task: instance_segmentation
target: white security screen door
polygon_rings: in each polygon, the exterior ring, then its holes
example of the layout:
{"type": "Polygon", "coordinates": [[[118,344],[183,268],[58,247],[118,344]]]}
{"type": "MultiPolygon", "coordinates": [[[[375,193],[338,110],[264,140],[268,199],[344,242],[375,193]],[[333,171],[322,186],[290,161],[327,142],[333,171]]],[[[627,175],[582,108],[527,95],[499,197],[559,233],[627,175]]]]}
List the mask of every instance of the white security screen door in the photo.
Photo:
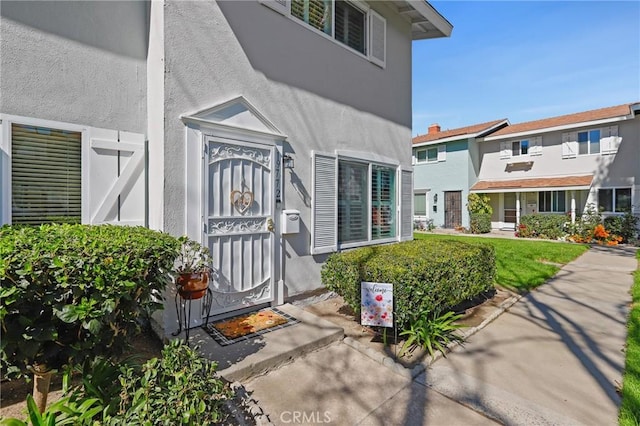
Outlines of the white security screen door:
{"type": "Polygon", "coordinates": [[[275,164],[276,148],[271,146],[206,136],[205,141],[205,198],[204,227],[205,239],[213,258],[213,271],[210,284],[213,294],[211,316],[270,302],[274,299],[274,210],[275,164]]]}

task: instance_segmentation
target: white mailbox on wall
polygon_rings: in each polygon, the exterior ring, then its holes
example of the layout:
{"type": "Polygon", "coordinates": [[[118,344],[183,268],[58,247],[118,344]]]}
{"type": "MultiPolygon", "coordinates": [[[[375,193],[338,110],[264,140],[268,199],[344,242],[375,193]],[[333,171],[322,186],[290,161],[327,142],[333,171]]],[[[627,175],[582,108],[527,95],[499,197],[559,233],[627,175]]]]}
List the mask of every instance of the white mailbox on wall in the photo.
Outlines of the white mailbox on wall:
{"type": "Polygon", "coordinates": [[[300,232],[300,211],[296,210],[288,209],[284,209],[282,215],[282,234],[295,234],[300,232]]]}

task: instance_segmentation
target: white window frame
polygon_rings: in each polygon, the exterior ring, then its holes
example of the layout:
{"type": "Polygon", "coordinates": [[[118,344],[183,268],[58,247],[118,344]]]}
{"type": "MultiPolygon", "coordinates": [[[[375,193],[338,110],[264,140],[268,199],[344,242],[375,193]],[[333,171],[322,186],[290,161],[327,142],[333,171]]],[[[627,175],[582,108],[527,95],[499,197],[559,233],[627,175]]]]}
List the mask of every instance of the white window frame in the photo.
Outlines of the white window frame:
{"type": "Polygon", "coordinates": [[[530,138],[515,140],[501,142],[500,149],[500,159],[505,159],[521,157],[539,156],[542,155],[542,137],[540,136],[530,137],[530,138]],[[527,142],[527,153],[522,155],[522,146],[523,142],[527,142]],[[517,142],[518,146],[518,154],[514,154],[513,147],[517,142]]]}
{"type": "Polygon", "coordinates": [[[608,155],[617,153],[619,145],[623,139],[618,136],[618,125],[612,125],[610,126],[605,126],[588,129],[584,129],[568,132],[564,132],[562,135],[562,159],[575,158],[579,156],[583,157],[589,155],[608,155]],[[579,149],[578,134],[587,132],[588,136],[594,130],[600,131],[600,153],[591,153],[591,143],[589,139],[587,142],[588,150],[586,154],[580,154],[579,149]]]}
{"type": "MultiPolygon", "coordinates": [[[[400,221],[400,208],[401,188],[399,187],[400,173],[401,169],[397,163],[389,163],[371,159],[364,156],[342,155],[338,153],[337,160],[338,168],[340,161],[345,161],[366,164],[367,168],[367,218],[366,226],[367,230],[367,240],[347,243],[341,243],[338,236],[337,246],[339,250],[352,248],[369,245],[379,244],[398,241],[400,234],[400,229],[399,225],[400,221]],[[372,216],[371,212],[372,200],[372,173],[374,165],[395,170],[395,235],[387,238],[373,239],[371,226],[372,216]]],[[[338,217],[336,211],[336,220],[338,221],[338,217]]],[[[338,226],[338,222],[336,222],[336,226],[338,226]]]]}
{"type": "Polygon", "coordinates": [[[596,155],[600,155],[602,151],[602,145],[601,141],[602,141],[603,130],[599,128],[595,129],[583,130],[577,132],[578,149],[577,156],[596,155]],[[592,147],[591,134],[596,131],[598,131],[600,136],[598,141],[599,151],[594,153],[590,151],[592,151],[592,147]],[[587,152],[580,154],[580,142],[579,140],[580,134],[586,134],[587,136],[586,144],[587,148],[587,152]]]}
{"type": "Polygon", "coordinates": [[[11,177],[12,165],[11,155],[12,149],[12,124],[57,129],[72,132],[76,132],[81,134],[81,177],[83,184],[81,186],[81,223],[89,223],[89,210],[86,201],[88,198],[88,187],[84,183],[88,180],[89,174],[88,165],[88,152],[85,147],[89,139],[89,129],[88,127],[70,123],[4,114],[0,114],[0,148],[1,154],[0,175],[2,183],[0,189],[1,192],[0,199],[2,206],[2,210],[0,210],[0,224],[12,224],[12,214],[11,210],[12,202],[12,181],[11,177]]]}
{"type": "Polygon", "coordinates": [[[557,214],[566,213],[567,209],[567,191],[563,190],[552,190],[548,191],[538,191],[538,196],[536,201],[538,205],[538,212],[542,214],[557,214]],[[551,210],[542,210],[542,205],[540,202],[540,194],[551,193],[551,210]],[[562,191],[564,198],[564,210],[558,210],[558,202],[560,194],[562,191]]]}
{"type": "Polygon", "coordinates": [[[621,215],[625,212],[620,211],[616,211],[616,192],[619,190],[629,190],[631,195],[630,206],[630,210],[633,211],[634,201],[634,188],[630,186],[621,186],[617,187],[603,187],[597,188],[597,208],[600,209],[600,190],[612,190],[612,210],[603,210],[602,213],[613,215],[621,215]]]}
{"type": "Polygon", "coordinates": [[[343,150],[337,150],[333,153],[311,152],[312,168],[311,231],[311,254],[323,254],[358,247],[381,244],[412,239],[413,219],[413,168],[403,166],[395,159],[371,153],[343,150]],[[347,161],[367,164],[367,204],[368,208],[367,223],[367,240],[349,243],[338,243],[338,196],[337,192],[339,161],[347,161]],[[371,172],[374,166],[379,166],[395,170],[395,235],[387,238],[372,239],[371,220],[371,191],[372,187],[371,172]]]}
{"type": "Polygon", "coordinates": [[[386,68],[386,19],[376,12],[366,3],[360,0],[343,0],[362,12],[365,16],[364,30],[365,42],[365,53],[360,52],[335,38],[335,0],[332,0],[331,33],[328,34],[310,25],[306,22],[292,15],[291,10],[291,0],[259,0],[263,5],[267,6],[307,29],[331,41],[336,44],[382,68],[386,68]],[[384,58],[373,57],[372,50],[372,23],[375,18],[383,24],[384,41],[383,52],[384,58]]]}

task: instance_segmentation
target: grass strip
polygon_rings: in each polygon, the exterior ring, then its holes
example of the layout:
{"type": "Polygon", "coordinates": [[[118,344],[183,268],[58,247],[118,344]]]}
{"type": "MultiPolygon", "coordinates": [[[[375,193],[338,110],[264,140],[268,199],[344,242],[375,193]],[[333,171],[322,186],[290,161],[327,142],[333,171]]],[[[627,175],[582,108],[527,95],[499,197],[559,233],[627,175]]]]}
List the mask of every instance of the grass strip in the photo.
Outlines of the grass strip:
{"type": "Polygon", "coordinates": [[[496,251],[496,262],[497,270],[496,283],[503,287],[518,291],[527,291],[540,285],[556,274],[560,267],[575,259],[590,248],[586,245],[570,243],[499,238],[484,238],[469,236],[462,236],[421,233],[416,233],[413,238],[420,239],[448,239],[476,243],[483,243],[493,245],[496,251]]]}
{"type": "MultiPolygon", "coordinates": [[[[640,425],[640,263],[634,275],[634,283],[631,290],[632,296],[632,304],[627,325],[627,334],[626,351],[625,370],[623,378],[622,397],[619,419],[620,426],[633,426],[640,425]]],[[[636,251],[636,257],[640,262],[640,251],[636,251]]]]}

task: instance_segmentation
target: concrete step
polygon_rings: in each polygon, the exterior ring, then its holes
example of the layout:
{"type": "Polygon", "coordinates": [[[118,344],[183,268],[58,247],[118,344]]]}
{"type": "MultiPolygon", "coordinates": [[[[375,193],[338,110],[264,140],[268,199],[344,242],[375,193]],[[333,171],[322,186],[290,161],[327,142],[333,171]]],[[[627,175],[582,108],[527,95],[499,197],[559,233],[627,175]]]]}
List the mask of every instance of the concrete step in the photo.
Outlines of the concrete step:
{"type": "Polygon", "coordinates": [[[198,347],[198,352],[204,357],[218,363],[218,371],[228,382],[243,381],[264,374],[298,357],[344,339],[344,330],[334,324],[291,304],[278,305],[278,309],[300,321],[299,323],[246,340],[225,346],[220,345],[202,329],[198,328],[190,330],[189,346],[198,347]]]}

